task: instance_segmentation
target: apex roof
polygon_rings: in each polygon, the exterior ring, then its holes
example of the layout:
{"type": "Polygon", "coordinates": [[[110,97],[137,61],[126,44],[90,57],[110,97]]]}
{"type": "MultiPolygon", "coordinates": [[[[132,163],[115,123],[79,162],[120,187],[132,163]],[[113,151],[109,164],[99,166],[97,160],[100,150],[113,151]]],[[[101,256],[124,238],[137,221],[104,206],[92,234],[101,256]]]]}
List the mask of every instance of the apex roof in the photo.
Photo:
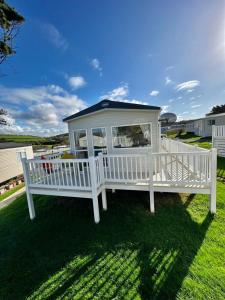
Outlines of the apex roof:
{"type": "Polygon", "coordinates": [[[85,109],[63,119],[64,122],[69,121],[76,118],[96,112],[101,110],[108,109],[125,109],[152,110],[160,110],[161,108],[157,106],[153,106],[140,104],[123,102],[108,100],[109,99],[105,99],[85,109]]]}

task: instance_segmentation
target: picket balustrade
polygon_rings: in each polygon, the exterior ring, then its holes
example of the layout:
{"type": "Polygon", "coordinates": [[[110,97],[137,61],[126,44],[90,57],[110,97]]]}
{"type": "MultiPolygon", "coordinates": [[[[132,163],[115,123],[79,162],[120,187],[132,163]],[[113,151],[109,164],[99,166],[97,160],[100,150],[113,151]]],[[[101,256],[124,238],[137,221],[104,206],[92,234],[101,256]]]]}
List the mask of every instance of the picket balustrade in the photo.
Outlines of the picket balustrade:
{"type": "Polygon", "coordinates": [[[35,159],[27,160],[25,156],[22,158],[29,210],[31,219],[35,218],[35,213],[33,205],[32,194],[39,189],[40,193],[53,193],[58,191],[63,196],[66,190],[71,195],[77,195],[81,192],[92,198],[95,222],[99,222],[98,194],[102,192],[102,197],[103,209],[107,210],[106,193],[106,188],[116,185],[118,189],[132,186],[133,189],[140,189],[141,186],[149,190],[150,200],[150,211],[154,213],[154,191],[155,187],[160,188],[164,187],[168,191],[173,188],[185,189],[191,193],[195,191],[199,192],[203,189],[211,195],[210,206],[210,211],[215,214],[216,208],[216,170],[217,152],[215,148],[209,151],[196,147],[186,145],[176,141],[169,141],[165,138],[162,142],[162,148],[165,152],[155,153],[149,152],[145,154],[128,154],[120,155],[116,154],[110,155],[100,154],[96,157],[90,157],[86,159],[35,159]]]}

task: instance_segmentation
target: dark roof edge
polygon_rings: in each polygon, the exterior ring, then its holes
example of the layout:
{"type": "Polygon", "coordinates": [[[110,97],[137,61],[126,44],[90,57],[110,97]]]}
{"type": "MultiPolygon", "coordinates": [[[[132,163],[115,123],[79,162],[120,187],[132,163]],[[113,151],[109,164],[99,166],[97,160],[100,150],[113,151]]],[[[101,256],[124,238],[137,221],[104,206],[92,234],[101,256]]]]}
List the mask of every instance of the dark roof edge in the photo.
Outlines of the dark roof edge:
{"type": "Polygon", "coordinates": [[[105,99],[85,109],[63,119],[63,122],[66,122],[73,119],[80,117],[99,111],[107,109],[131,109],[136,110],[134,109],[141,110],[139,109],[146,110],[161,110],[161,108],[157,106],[153,106],[141,104],[131,103],[115,101],[105,99]]]}

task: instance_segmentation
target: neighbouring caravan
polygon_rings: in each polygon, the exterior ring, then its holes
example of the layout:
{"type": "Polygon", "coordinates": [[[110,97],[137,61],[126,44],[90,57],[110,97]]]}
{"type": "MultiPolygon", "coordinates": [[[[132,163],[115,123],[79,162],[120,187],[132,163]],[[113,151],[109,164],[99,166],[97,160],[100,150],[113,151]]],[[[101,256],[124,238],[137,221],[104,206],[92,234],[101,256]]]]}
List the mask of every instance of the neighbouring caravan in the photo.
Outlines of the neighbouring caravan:
{"type": "Polygon", "coordinates": [[[222,114],[207,115],[203,118],[187,121],[186,126],[186,131],[189,132],[194,132],[194,134],[204,137],[212,136],[212,126],[214,125],[218,126],[223,125],[225,125],[225,113],[220,113],[222,114]]]}
{"type": "Polygon", "coordinates": [[[21,152],[26,153],[27,158],[33,159],[33,151],[32,146],[24,146],[24,144],[20,143],[2,142],[4,143],[0,143],[0,184],[17,176],[23,174],[23,170],[21,162],[19,158],[18,153],[21,152]]]}

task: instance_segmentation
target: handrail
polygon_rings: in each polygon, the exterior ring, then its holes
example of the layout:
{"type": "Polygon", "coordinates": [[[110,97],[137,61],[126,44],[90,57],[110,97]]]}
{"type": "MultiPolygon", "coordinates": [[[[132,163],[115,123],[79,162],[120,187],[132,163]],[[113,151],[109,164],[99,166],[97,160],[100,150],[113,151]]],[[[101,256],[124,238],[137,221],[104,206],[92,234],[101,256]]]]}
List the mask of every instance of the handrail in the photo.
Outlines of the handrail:
{"type": "Polygon", "coordinates": [[[130,183],[139,182],[143,182],[148,183],[152,171],[153,176],[152,181],[159,183],[166,183],[171,182],[179,184],[183,184],[188,182],[205,183],[211,183],[212,150],[208,151],[167,152],[140,154],[111,155],[101,154],[96,157],[91,157],[87,159],[56,159],[51,160],[47,159],[37,160],[33,159],[29,160],[25,160],[28,171],[28,184],[46,186],[69,188],[73,187],[81,189],[91,189],[94,181],[97,188],[106,182],[130,183]]]}

